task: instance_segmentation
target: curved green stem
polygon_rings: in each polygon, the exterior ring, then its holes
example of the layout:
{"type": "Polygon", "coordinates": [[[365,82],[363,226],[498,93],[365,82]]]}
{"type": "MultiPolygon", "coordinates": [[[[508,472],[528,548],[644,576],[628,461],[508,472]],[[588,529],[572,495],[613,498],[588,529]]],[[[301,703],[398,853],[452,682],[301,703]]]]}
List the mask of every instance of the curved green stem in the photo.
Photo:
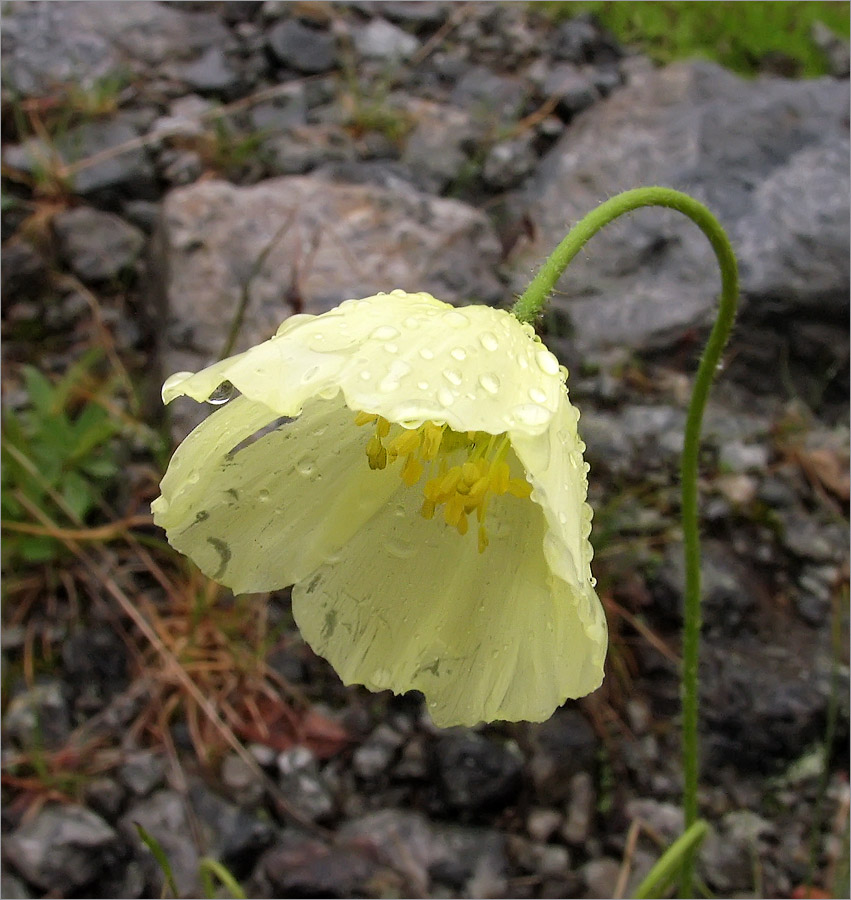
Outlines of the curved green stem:
{"type": "MultiPolygon", "coordinates": [[[[722,226],[707,208],[686,194],[665,187],[644,187],[622,193],[603,203],[575,225],[549,258],[511,310],[520,321],[530,322],[539,314],[555,284],[569,263],[593,235],[620,215],[645,206],[660,206],[679,210],[699,226],[713,246],[721,272],[722,286],[718,312],[698,369],[688,410],[681,464],[681,487],[685,566],[683,660],[681,676],[685,823],[687,829],[697,821],[698,745],[698,668],[701,619],[700,548],[698,522],[698,455],[703,414],[711,384],[734,320],[738,297],[738,275],[736,257],[722,226]]],[[[682,873],[681,896],[690,897],[692,889],[693,853],[687,853],[682,873]]]]}

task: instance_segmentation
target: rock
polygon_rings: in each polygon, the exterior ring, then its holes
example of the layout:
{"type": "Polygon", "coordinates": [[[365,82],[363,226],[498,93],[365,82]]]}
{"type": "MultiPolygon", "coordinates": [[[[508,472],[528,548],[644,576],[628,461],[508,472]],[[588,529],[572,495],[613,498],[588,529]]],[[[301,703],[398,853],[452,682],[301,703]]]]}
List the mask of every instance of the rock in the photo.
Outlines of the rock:
{"type": "Polygon", "coordinates": [[[728,472],[739,473],[750,471],[763,472],[767,471],[770,455],[770,449],[764,445],[747,444],[743,442],[734,441],[721,446],[718,459],[720,467],[728,472]]]}
{"type": "Polygon", "coordinates": [[[720,830],[712,828],[698,850],[699,865],[702,875],[714,889],[731,894],[736,891],[745,891],[753,888],[754,874],[754,860],[761,857],[760,840],[774,831],[768,823],[749,810],[741,810],[729,813],[723,817],[720,830]]]}
{"type": "Polygon", "coordinates": [[[561,833],[567,843],[580,847],[585,845],[591,834],[595,810],[596,794],[592,777],[588,772],[580,771],[573,775],[570,779],[565,821],[561,829],[561,833]]]}
{"type": "Polygon", "coordinates": [[[547,97],[558,97],[558,103],[557,109],[563,115],[569,118],[592,105],[599,96],[599,92],[591,78],[582,70],[573,64],[565,63],[559,63],[547,68],[545,77],[542,84],[542,89],[547,97]]]}
{"type": "Polygon", "coordinates": [[[163,874],[152,855],[139,838],[136,828],[137,823],[160,844],[167,857],[180,893],[187,896],[199,895],[201,888],[198,875],[199,854],[193,842],[192,831],[187,816],[185,799],[174,790],[160,790],[148,797],[131,805],[121,818],[119,828],[126,839],[136,850],[137,857],[143,866],[147,883],[153,886],[154,892],[149,896],[160,896],[163,889],[163,874]]]}
{"type": "Polygon", "coordinates": [[[167,136],[191,139],[201,138],[205,133],[206,128],[204,119],[214,107],[211,102],[195,94],[189,94],[175,100],[170,104],[168,115],[157,118],[152,125],[149,131],[151,135],[167,136]]]}
{"type": "Polygon", "coordinates": [[[297,746],[278,754],[277,762],[279,773],[279,783],[289,803],[309,820],[316,821],[326,818],[334,809],[334,800],[327,785],[319,772],[316,758],[307,747],[297,746]]]}
{"type": "Polygon", "coordinates": [[[62,644],[62,660],[65,683],[69,686],[75,709],[86,716],[99,711],[127,686],[128,681],[126,644],[112,628],[101,624],[75,630],[62,644]]]}
{"type": "Polygon", "coordinates": [[[138,751],[127,755],[118,772],[119,778],[122,784],[138,797],[144,796],[150,793],[153,789],[162,785],[165,775],[165,763],[162,757],[153,751],[138,751]]]}
{"type": "Polygon", "coordinates": [[[512,123],[522,115],[525,104],[531,92],[529,83],[515,76],[500,75],[483,66],[478,66],[469,70],[459,79],[451,94],[451,101],[455,106],[470,110],[474,117],[492,124],[494,119],[506,124],[512,123]]]}
{"type": "MultiPolygon", "coordinates": [[[[843,184],[841,144],[847,156],[848,83],[825,80],[791,81],[775,78],[746,82],[712,64],[693,61],[635,74],[631,84],[581,114],[545,158],[524,190],[527,215],[536,225],[536,237],[512,259],[517,289],[564,235],[568,226],[597,205],[601,198],[638,184],[666,184],[689,192],[706,202],[734,238],[749,286],[745,292],[783,283],[782,309],[793,309],[807,297],[809,278],[832,297],[847,296],[847,192],[838,189],[827,201],[825,222],[837,221],[838,233],[821,243],[816,201],[804,201],[805,216],[790,238],[779,238],[776,211],[781,195],[788,211],[797,207],[798,184],[816,186],[821,197],[835,171],[843,184]],[[819,159],[828,171],[808,169],[819,159]]],[[[718,267],[706,238],[675,213],[644,209],[597,234],[560,282],[550,306],[556,318],[565,317],[573,324],[573,338],[580,352],[616,345],[643,350],[668,346],[692,327],[705,325],[713,315],[718,287],[718,267]]]]}
{"type": "Polygon", "coordinates": [[[464,890],[466,896],[499,896],[506,891],[505,877],[506,863],[504,838],[497,832],[485,829],[445,826],[432,823],[419,813],[387,809],[345,823],[339,831],[339,839],[353,846],[362,847],[386,866],[398,868],[401,859],[404,873],[418,896],[436,895],[432,882],[438,882],[456,889],[464,890]],[[475,890],[476,886],[489,892],[475,890]]]}
{"type": "Polygon", "coordinates": [[[652,798],[633,798],[627,802],[625,810],[627,817],[633,821],[639,821],[648,827],[654,833],[660,836],[668,844],[672,843],[684,832],[684,814],[682,808],[672,803],[659,801],[652,798]]]}
{"type": "Polygon", "coordinates": [[[500,808],[513,801],[520,789],[522,760],[518,753],[504,744],[473,733],[449,734],[439,737],[435,747],[435,758],[441,793],[446,804],[453,809],[467,811],[500,808]]]}
{"type": "Polygon", "coordinates": [[[234,753],[229,753],[222,761],[220,772],[220,776],[229,796],[240,806],[251,806],[259,803],[265,792],[265,785],[253,767],[249,766],[242,757],[234,753]]]}
{"type": "Polygon", "coordinates": [[[803,559],[820,563],[839,562],[847,558],[847,529],[836,523],[819,522],[810,516],[804,515],[799,511],[788,512],[783,511],[780,515],[783,526],[782,543],[795,556],[803,559]]]}
{"type": "Polygon", "coordinates": [[[329,846],[316,839],[289,829],[283,833],[274,846],[263,857],[258,866],[259,880],[272,888],[269,893],[253,893],[254,896],[318,897],[343,898],[368,895],[366,886],[379,870],[379,866],[365,854],[354,849],[329,846]]]}
{"type": "Polygon", "coordinates": [[[22,881],[10,873],[4,870],[0,874],[0,895],[6,900],[30,900],[31,895],[22,881]]]}
{"type": "Polygon", "coordinates": [[[50,148],[37,138],[29,140],[22,145],[5,149],[4,156],[6,164],[32,175],[42,168],[52,169],[55,154],[66,165],[88,162],[69,177],[74,193],[86,196],[120,191],[121,195],[151,199],[155,191],[155,174],[144,148],[138,145],[139,133],[134,127],[120,119],[82,123],[58,136],[50,148]]]}
{"type": "Polygon", "coordinates": [[[86,207],[78,207],[58,213],[54,218],[53,225],[59,245],[61,255],[76,274],[85,282],[97,282],[111,279],[132,268],[145,246],[145,237],[143,233],[114,214],[86,207]]]}
{"type": "Polygon", "coordinates": [[[523,870],[542,877],[566,876],[571,864],[569,851],[562,846],[530,841],[518,835],[512,835],[509,839],[508,850],[514,862],[523,870]]]}
{"type": "Polygon", "coordinates": [[[760,304],[778,308],[828,309],[847,316],[849,289],[849,262],[846,251],[851,237],[847,199],[851,190],[849,175],[849,143],[836,137],[823,145],[800,150],[772,172],[753,191],[750,210],[735,228],[735,241],[741,264],[743,293],[760,300],[760,304]]]}
{"type": "Polygon", "coordinates": [[[578,710],[571,708],[561,708],[547,721],[529,728],[534,750],[527,767],[535,785],[539,798],[544,799],[549,803],[559,803],[568,799],[572,776],[581,771],[588,771],[592,769],[598,748],[597,738],[587,720],[578,710]]]}
{"type": "Polygon", "coordinates": [[[533,171],[537,158],[533,145],[533,135],[527,131],[522,136],[493,145],[486,156],[483,168],[483,176],[486,183],[495,190],[505,190],[515,186],[533,171]]]}
{"type": "Polygon", "coordinates": [[[409,104],[409,110],[417,125],[408,137],[401,160],[410,170],[417,186],[426,192],[439,193],[462,178],[470,167],[470,154],[476,146],[480,132],[468,112],[452,106],[424,101],[409,104]]]}
{"type": "Polygon", "coordinates": [[[338,125],[315,124],[295,126],[284,134],[265,140],[261,146],[261,152],[268,157],[270,171],[276,174],[291,175],[298,175],[306,173],[324,163],[349,160],[354,159],[355,153],[353,141],[346,131],[338,125]]]}
{"type": "Polygon", "coordinates": [[[160,153],[159,162],[164,180],[171,186],[181,186],[193,183],[201,177],[204,171],[205,165],[201,156],[197,151],[186,149],[165,149],[160,153]]]}
{"type": "Polygon", "coordinates": [[[255,104],[249,111],[249,119],[252,129],[267,134],[277,134],[306,123],[307,106],[305,85],[297,83],[281,85],[285,90],[276,94],[273,98],[266,102],[255,104]]]}
{"type": "Polygon", "coordinates": [[[233,93],[240,85],[241,80],[238,72],[232,65],[229,58],[220,46],[210,46],[205,49],[198,58],[191,62],[174,66],[174,71],[179,80],[187,84],[191,89],[209,93],[226,94],[233,93]]]}
{"type": "Polygon", "coordinates": [[[588,898],[606,898],[613,897],[615,889],[619,879],[621,865],[618,860],[608,857],[603,857],[598,859],[592,859],[583,866],[580,871],[587,887],[587,892],[583,895],[588,898]]]}
{"type": "Polygon", "coordinates": [[[190,784],[189,797],[194,812],[201,826],[203,843],[206,855],[223,862],[238,878],[250,872],[261,853],[273,843],[278,833],[276,827],[260,811],[244,809],[226,800],[214,792],[202,781],[194,778],[190,784]]]}
{"type": "Polygon", "coordinates": [[[559,828],[563,821],[563,816],[556,810],[548,808],[535,808],[530,811],[527,817],[526,826],[527,831],[534,841],[547,842],[559,828]]]}
{"type": "MultiPolygon", "coordinates": [[[[390,190],[368,185],[339,185],[311,177],[273,179],[245,189],[214,180],[171,192],[163,202],[161,228],[154,240],[155,294],[164,298],[163,365],[165,371],[197,370],[215,360],[224,345],[232,317],[246,289],[250,297],[235,353],[268,338],[291,312],[321,313],[349,297],[363,297],[400,286],[427,291],[448,302],[493,301],[502,297],[502,288],[494,273],[500,245],[484,215],[457,201],[436,199],[409,189],[390,190]]],[[[200,420],[204,411],[192,402],[176,412],[177,429],[200,420]]]]}
{"type": "Polygon", "coordinates": [[[6,738],[24,750],[54,750],[63,746],[69,736],[71,724],[68,706],[60,683],[56,681],[47,681],[27,689],[12,698],[3,717],[3,731],[6,738]]]}
{"type": "Polygon", "coordinates": [[[380,8],[382,15],[395,22],[400,22],[414,27],[418,30],[422,27],[434,27],[443,24],[452,7],[444,2],[435,2],[435,0],[418,0],[414,2],[407,0],[388,0],[381,3],[380,8]]]}
{"type": "Polygon", "coordinates": [[[65,895],[69,889],[76,890],[90,883],[107,864],[110,856],[117,851],[118,834],[102,819],[80,805],[46,806],[35,816],[4,839],[4,857],[26,880],[39,889],[65,895]]]}
{"type": "Polygon", "coordinates": [[[551,44],[551,51],[556,59],[566,60],[575,64],[592,63],[596,65],[609,65],[619,60],[623,53],[613,38],[604,32],[590,15],[578,15],[570,18],[560,24],[556,31],[551,44]]]}
{"type": "MultiPolygon", "coordinates": [[[[750,623],[756,610],[756,587],[753,574],[742,565],[728,547],[718,541],[707,540],[703,543],[701,564],[703,617],[707,631],[734,636],[750,623]]],[[[670,543],[666,548],[663,562],[657,569],[652,589],[658,609],[673,621],[681,621],[681,607],[685,578],[682,546],[670,543]]]]}
{"type": "Polygon", "coordinates": [[[46,275],[47,262],[30,242],[17,236],[5,242],[2,247],[2,264],[0,264],[0,277],[2,277],[2,292],[7,298],[26,299],[36,299],[41,295],[48,283],[46,275]]]}
{"type": "Polygon", "coordinates": [[[398,62],[409,59],[419,49],[419,41],[413,36],[382,18],[374,18],[366,25],[356,30],[353,36],[355,48],[360,55],[365,58],[387,62],[398,62]]]}
{"type": "Polygon", "coordinates": [[[365,779],[374,779],[384,774],[388,774],[395,756],[404,742],[404,736],[388,726],[382,723],[373,731],[367,739],[355,752],[352,759],[352,766],[356,774],[365,779]]]}
{"type": "Polygon", "coordinates": [[[226,52],[235,47],[234,38],[216,13],[209,11],[187,11],[173,5],[141,0],[120,8],[86,0],[75,2],[61,1],[49,4],[22,3],[8,9],[4,19],[3,47],[4,75],[23,96],[45,96],[58,84],[73,83],[89,91],[104,82],[123,78],[130,74],[153,72],[179,75],[182,65],[213,47],[226,52]]]}
{"type": "Polygon", "coordinates": [[[118,817],[126,797],[126,790],[115,779],[105,776],[101,776],[89,780],[84,787],[84,795],[85,803],[97,813],[109,821],[113,821],[118,817]]]}
{"type": "Polygon", "coordinates": [[[813,21],[811,29],[812,37],[814,42],[825,55],[828,60],[831,75],[838,78],[847,78],[849,74],[850,59],[849,46],[849,41],[841,37],[832,30],[819,21],[813,21]]]}
{"type": "Polygon", "coordinates": [[[814,627],[824,626],[830,619],[833,593],[840,580],[839,572],[836,566],[830,565],[814,566],[810,565],[803,567],[798,579],[799,592],[795,597],[795,607],[801,617],[808,624],[814,627]]]}
{"type": "Polygon", "coordinates": [[[277,60],[284,65],[306,74],[313,74],[328,71],[334,67],[336,60],[336,41],[333,34],[304,24],[296,19],[285,19],[272,27],[268,34],[269,46],[277,60]]]}

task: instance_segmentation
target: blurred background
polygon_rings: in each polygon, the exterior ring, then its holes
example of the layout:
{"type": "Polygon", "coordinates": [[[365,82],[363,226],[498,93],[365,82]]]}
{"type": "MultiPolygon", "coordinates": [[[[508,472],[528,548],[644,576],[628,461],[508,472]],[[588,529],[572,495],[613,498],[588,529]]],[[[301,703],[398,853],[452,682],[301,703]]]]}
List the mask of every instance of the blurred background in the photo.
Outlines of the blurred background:
{"type": "Polygon", "coordinates": [[[437,731],[418,697],[343,688],[330,667],[304,644],[292,620],[288,592],[234,598],[170,549],[148,512],[174,445],[210,410],[183,399],[165,413],[158,397],[164,375],[203,366],[269,337],[284,318],[397,287],[454,302],[509,306],[573,221],[618,191],[652,183],[683,189],[709,205],[728,230],[742,265],[742,309],[707,411],[701,473],[705,621],[702,657],[702,811],[713,827],[700,852],[700,896],[848,897],[849,3],[207,2],[12,2],[2,4],[2,231],[3,897],[614,897],[627,896],[682,827],[678,678],[682,583],[678,466],[689,387],[715,308],[720,279],[707,240],[684,218],[657,209],[638,212],[596,236],[560,283],[538,331],[566,366],[591,469],[596,579],[612,633],[606,682],[592,697],[566,704],[547,722],[437,731]]]}

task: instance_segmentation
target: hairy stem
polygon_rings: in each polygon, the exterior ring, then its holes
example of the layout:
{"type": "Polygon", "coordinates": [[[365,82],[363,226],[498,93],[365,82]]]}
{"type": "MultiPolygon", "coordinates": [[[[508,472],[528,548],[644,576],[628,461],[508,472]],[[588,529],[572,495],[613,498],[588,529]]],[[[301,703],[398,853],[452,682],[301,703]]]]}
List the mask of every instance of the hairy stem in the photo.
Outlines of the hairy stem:
{"type": "MultiPolygon", "coordinates": [[[[686,194],[666,187],[645,187],[624,192],[603,203],[574,226],[558,246],[514,306],[511,312],[522,321],[531,323],[540,312],[555,284],[570,262],[594,234],[611,221],[640,207],[657,206],[675,209],[687,216],[703,231],[713,248],[721,271],[722,288],[717,316],[699,365],[688,410],[681,464],[681,494],[685,565],[683,657],[681,681],[682,710],[685,826],[689,829],[697,820],[699,676],[698,671],[701,610],[700,549],[698,519],[698,455],[703,414],[711,384],[734,320],[738,298],[738,275],[736,257],[722,226],[707,208],[686,194]]],[[[685,855],[680,886],[681,896],[692,897],[693,855],[691,851],[685,855]]]]}

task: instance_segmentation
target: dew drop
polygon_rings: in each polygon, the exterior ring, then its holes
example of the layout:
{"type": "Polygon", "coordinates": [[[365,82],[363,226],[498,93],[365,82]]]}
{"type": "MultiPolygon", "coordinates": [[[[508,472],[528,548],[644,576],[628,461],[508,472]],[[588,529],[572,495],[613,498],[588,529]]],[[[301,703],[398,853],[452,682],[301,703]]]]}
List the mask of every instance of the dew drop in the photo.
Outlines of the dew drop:
{"type": "Polygon", "coordinates": [[[592,588],[596,587],[597,583],[597,579],[593,576],[591,576],[589,580],[589,582],[592,588]]]}
{"type": "Polygon", "coordinates": [[[258,492],[257,499],[261,502],[268,502],[270,498],[270,495],[268,490],[263,489],[258,492]]]}
{"type": "Polygon", "coordinates": [[[365,381],[369,381],[372,377],[371,373],[367,370],[362,370],[360,373],[360,378],[365,381]]]}
{"type": "Polygon", "coordinates": [[[499,346],[499,342],[496,336],[492,332],[486,331],[479,336],[479,341],[483,348],[491,352],[495,352],[499,346]]]}
{"type": "Polygon", "coordinates": [[[388,325],[382,325],[377,328],[371,333],[370,337],[377,340],[391,340],[399,336],[399,331],[395,327],[388,325]]]}
{"type": "Polygon", "coordinates": [[[513,413],[520,422],[526,425],[535,426],[545,424],[551,417],[551,413],[545,408],[536,404],[523,404],[514,408],[513,413]]]}
{"type": "Polygon", "coordinates": [[[408,316],[404,321],[404,326],[409,329],[413,330],[418,328],[420,324],[420,320],[415,316],[408,316]]]}
{"type": "Polygon", "coordinates": [[[387,343],[384,347],[385,351],[390,354],[396,354],[398,351],[398,346],[394,343],[387,343]]]}
{"type": "Polygon", "coordinates": [[[396,379],[401,379],[408,375],[411,371],[411,366],[403,360],[394,360],[391,364],[389,370],[389,374],[396,379]]]}
{"type": "Polygon", "coordinates": [[[450,407],[454,402],[454,395],[448,388],[442,388],[438,391],[437,398],[439,403],[444,407],[450,407]]]}
{"type": "Polygon", "coordinates": [[[434,355],[433,351],[428,348],[424,347],[419,350],[419,353],[422,358],[426,360],[434,360],[434,355]]]}
{"type": "Polygon", "coordinates": [[[547,396],[545,392],[539,388],[535,387],[529,388],[529,395],[530,399],[539,404],[543,403],[547,400],[547,396]]]}
{"type": "Polygon", "coordinates": [[[444,314],[443,319],[450,327],[458,329],[467,327],[469,324],[469,320],[467,316],[461,312],[454,310],[444,314]]]}
{"type": "Polygon", "coordinates": [[[192,484],[196,484],[200,481],[200,476],[197,471],[193,470],[187,477],[188,483],[192,484]]]}
{"type": "Polygon", "coordinates": [[[546,374],[551,375],[559,375],[559,364],[557,359],[551,352],[545,349],[539,349],[536,354],[536,360],[540,369],[546,374]]]}
{"type": "Polygon", "coordinates": [[[379,385],[380,390],[385,393],[392,393],[398,390],[400,386],[399,381],[394,378],[390,375],[387,375],[381,382],[379,385]]]}
{"type": "Polygon", "coordinates": [[[500,379],[494,374],[490,373],[486,373],[478,377],[479,383],[484,390],[493,395],[497,395],[500,385],[500,379]]]}
{"type": "Polygon", "coordinates": [[[213,390],[207,399],[207,403],[214,405],[221,405],[229,401],[233,396],[235,392],[235,388],[230,381],[223,381],[218,387],[213,390]]]}
{"type": "Polygon", "coordinates": [[[319,370],[319,366],[313,366],[306,370],[303,374],[301,379],[302,383],[306,384],[310,382],[318,374],[319,370]]]}
{"type": "Polygon", "coordinates": [[[387,553],[392,556],[399,559],[409,559],[415,554],[416,546],[410,542],[399,540],[391,540],[385,546],[387,553]]]}
{"type": "Polygon", "coordinates": [[[443,376],[452,384],[456,386],[460,386],[463,380],[463,377],[460,371],[456,369],[448,369],[443,371],[443,376]]]}
{"type": "Polygon", "coordinates": [[[460,362],[464,361],[466,359],[467,355],[466,351],[460,347],[455,347],[449,352],[452,358],[460,362]]]}
{"type": "Polygon", "coordinates": [[[418,390],[427,391],[429,388],[429,383],[425,381],[421,381],[417,383],[418,390]]]}

